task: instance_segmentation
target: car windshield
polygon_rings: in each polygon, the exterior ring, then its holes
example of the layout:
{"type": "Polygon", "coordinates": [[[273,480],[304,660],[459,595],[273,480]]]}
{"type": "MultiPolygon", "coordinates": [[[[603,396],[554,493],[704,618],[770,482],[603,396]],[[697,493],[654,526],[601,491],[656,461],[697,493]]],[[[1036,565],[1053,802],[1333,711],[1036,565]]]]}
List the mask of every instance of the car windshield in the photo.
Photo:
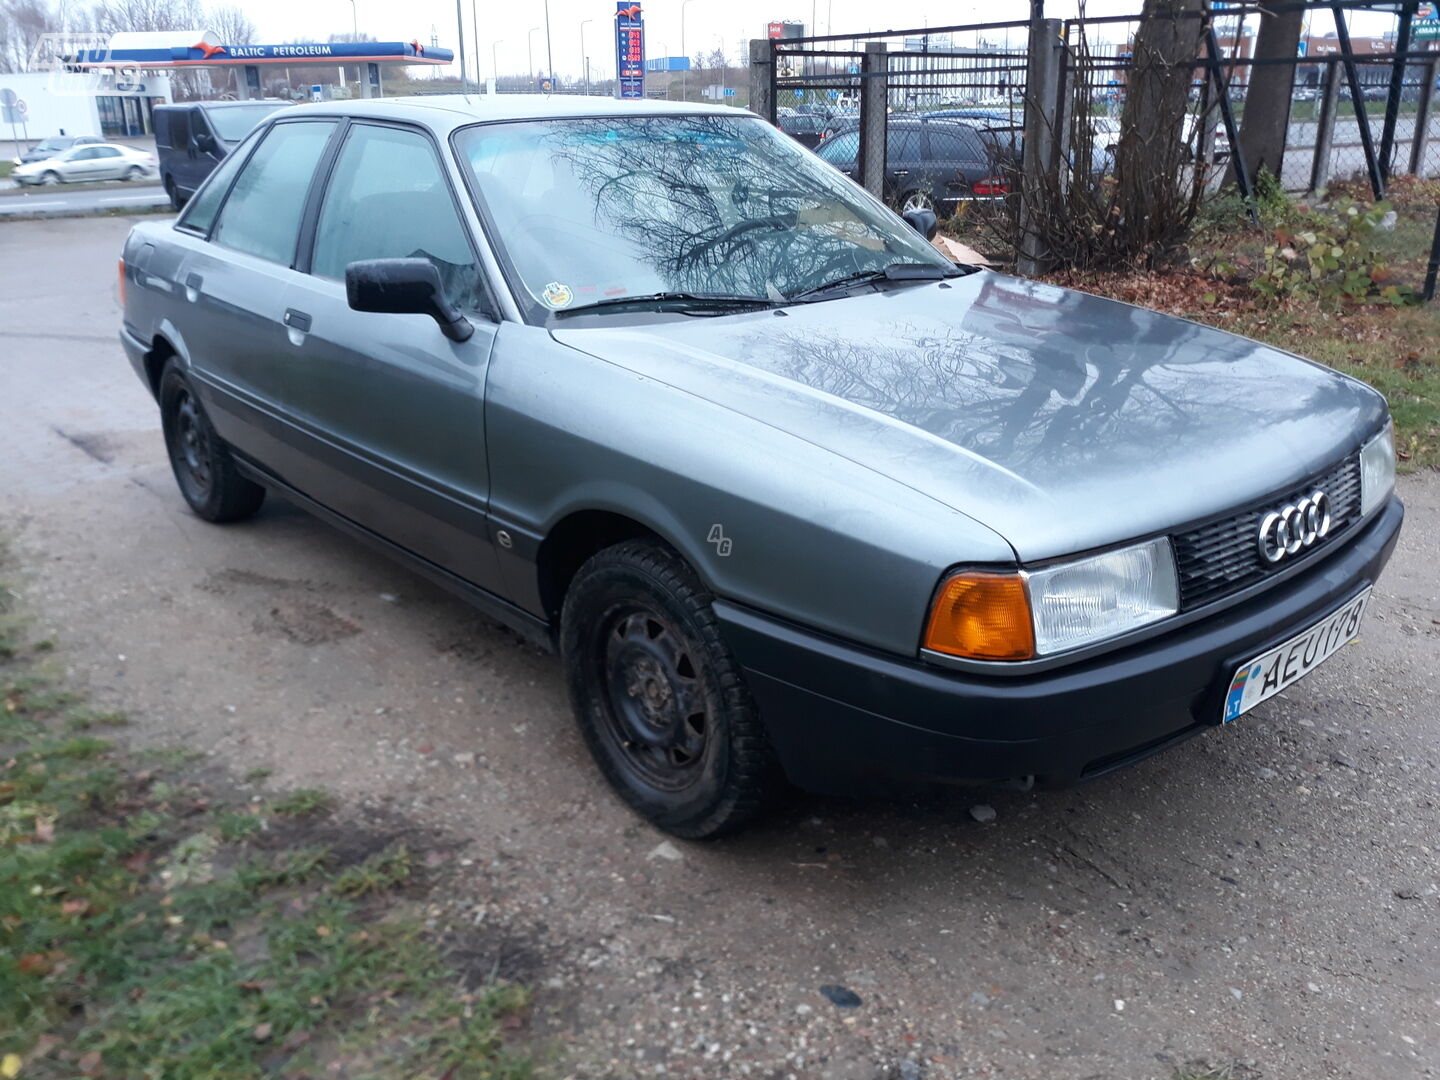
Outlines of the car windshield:
{"type": "Polygon", "coordinates": [[[207,110],[206,115],[219,138],[228,143],[235,143],[240,141],[262,120],[284,105],[277,103],[223,107],[207,110]]]}
{"type": "Polygon", "coordinates": [[[946,271],[954,267],[914,230],[874,203],[833,169],[761,119],[722,115],[549,120],[481,125],[460,131],[455,144],[471,170],[510,271],[532,302],[532,315],[621,297],[679,293],[779,301],[841,278],[902,263],[924,263],[946,271]]]}

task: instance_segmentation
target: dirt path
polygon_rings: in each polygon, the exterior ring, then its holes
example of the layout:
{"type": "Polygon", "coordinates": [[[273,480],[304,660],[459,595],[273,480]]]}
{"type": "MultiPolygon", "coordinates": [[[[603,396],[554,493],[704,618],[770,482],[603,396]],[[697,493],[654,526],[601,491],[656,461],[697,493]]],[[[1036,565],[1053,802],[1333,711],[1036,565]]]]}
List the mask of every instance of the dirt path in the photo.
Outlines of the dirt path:
{"type": "Polygon", "coordinates": [[[328,786],[357,807],[381,806],[467,836],[475,889],[446,899],[445,921],[504,928],[503,972],[533,981],[575,1076],[783,1077],[870,1080],[880,1077],[1165,1078],[1190,1059],[1243,1064],[1270,1078],[1404,1080],[1440,1073],[1440,663],[1440,476],[1403,481],[1411,517],[1361,642],[1274,704],[1142,766],[1063,794],[946,794],[903,805],[794,799],[770,822],[736,840],[703,847],[670,842],[629,815],[602,785],[572,727],[555,665],[437,591],[278,500],[246,526],[208,527],[183,510],[163,457],[154,408],[115,344],[114,264],[124,222],[89,220],[0,225],[0,519],[26,564],[30,596],[66,664],[102,705],[132,714],[140,740],[199,748],[238,768],[272,767],[278,784],[328,786]],[[851,990],[859,1007],[834,1005],[820,987],[851,990]],[[977,801],[999,812],[990,825],[970,819],[977,801]]]}

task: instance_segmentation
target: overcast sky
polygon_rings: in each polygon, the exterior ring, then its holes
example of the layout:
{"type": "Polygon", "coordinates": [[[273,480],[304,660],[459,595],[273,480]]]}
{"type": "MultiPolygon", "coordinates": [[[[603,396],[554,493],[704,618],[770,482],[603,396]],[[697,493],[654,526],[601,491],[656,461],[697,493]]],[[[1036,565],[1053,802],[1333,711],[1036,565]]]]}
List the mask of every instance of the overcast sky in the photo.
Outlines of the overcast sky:
{"type": "MultiPolygon", "coordinates": [[[[819,33],[847,33],[1028,18],[1027,0],[962,0],[940,4],[933,0],[729,0],[687,0],[684,7],[684,47],[682,51],[681,0],[653,0],[644,6],[648,56],[679,55],[720,48],[735,62],[746,39],[764,36],[768,21],[794,20],[814,26],[819,33]]],[[[520,74],[532,69],[526,42],[533,41],[533,71],[547,67],[544,0],[500,4],[492,0],[460,0],[472,77],[476,34],[471,4],[481,17],[478,31],[481,75],[491,77],[497,56],[500,74],[520,74]]],[[[571,78],[582,73],[580,23],[585,19],[585,47],[595,76],[614,75],[613,0],[549,0],[550,40],[556,72],[571,78]]],[[[431,40],[432,32],[442,47],[457,47],[456,0],[353,0],[359,29],[382,40],[431,40]]],[[[324,41],[330,33],[350,31],[352,0],[238,0],[258,27],[261,43],[306,40],[324,41]]],[[[1087,13],[1093,17],[1137,11],[1141,0],[1088,0],[1087,13]]],[[[1047,0],[1046,15],[1057,18],[1074,17],[1077,0],[1047,0]]],[[[1355,25],[1356,32],[1376,33],[1376,27],[1355,25]]]]}

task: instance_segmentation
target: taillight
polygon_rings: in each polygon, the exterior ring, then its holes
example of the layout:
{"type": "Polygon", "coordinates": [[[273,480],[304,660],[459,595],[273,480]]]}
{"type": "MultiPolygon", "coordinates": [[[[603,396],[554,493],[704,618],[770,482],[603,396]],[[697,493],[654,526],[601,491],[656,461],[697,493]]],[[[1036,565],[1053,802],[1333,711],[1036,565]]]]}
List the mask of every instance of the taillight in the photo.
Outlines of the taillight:
{"type": "Polygon", "coordinates": [[[1008,181],[1000,177],[989,177],[978,181],[973,185],[972,192],[978,196],[1000,196],[1009,194],[1009,186],[1008,181]]]}

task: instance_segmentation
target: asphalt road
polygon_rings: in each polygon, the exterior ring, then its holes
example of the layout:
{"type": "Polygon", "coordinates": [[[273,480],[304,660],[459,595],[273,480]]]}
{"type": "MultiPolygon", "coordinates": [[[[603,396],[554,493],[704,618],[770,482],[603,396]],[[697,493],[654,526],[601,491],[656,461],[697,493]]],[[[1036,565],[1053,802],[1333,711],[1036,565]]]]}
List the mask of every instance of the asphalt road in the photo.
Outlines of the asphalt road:
{"type": "Polygon", "coordinates": [[[0,528],[11,536],[39,633],[59,639],[57,662],[104,707],[128,711],[141,743],[194,747],[234,770],[271,767],[274,785],[319,785],[341,792],[347,813],[401,813],[457,836],[473,877],[454,893],[432,898],[438,923],[467,926],[500,971],[537,987],[539,1020],[576,1077],[950,1078],[1170,1080],[1175,1064],[1197,1059],[1274,1080],[1412,1080],[1440,1073],[1440,709],[1440,585],[1440,476],[1404,480],[1410,519],[1360,640],[1292,691],[1232,725],[1087,787],[1059,793],[944,793],[896,803],[791,798],[769,822],[730,842],[688,846],[638,823],[603,787],[571,725],[556,665],[423,582],[277,500],[247,525],[214,528],[188,515],[172,485],[152,404],[115,344],[114,262],[125,221],[16,222],[0,229],[0,528]],[[848,987],[861,1006],[838,1008],[818,988],[848,987]],[[998,812],[989,825],[971,819],[977,802],[998,812]]]}
{"type": "Polygon", "coordinates": [[[0,217],[68,216],[110,211],[128,212],[169,205],[169,198],[159,184],[130,184],[117,182],[109,185],[87,185],[77,190],[68,189],[65,185],[28,188],[18,193],[7,192],[0,196],[0,217]]]}

